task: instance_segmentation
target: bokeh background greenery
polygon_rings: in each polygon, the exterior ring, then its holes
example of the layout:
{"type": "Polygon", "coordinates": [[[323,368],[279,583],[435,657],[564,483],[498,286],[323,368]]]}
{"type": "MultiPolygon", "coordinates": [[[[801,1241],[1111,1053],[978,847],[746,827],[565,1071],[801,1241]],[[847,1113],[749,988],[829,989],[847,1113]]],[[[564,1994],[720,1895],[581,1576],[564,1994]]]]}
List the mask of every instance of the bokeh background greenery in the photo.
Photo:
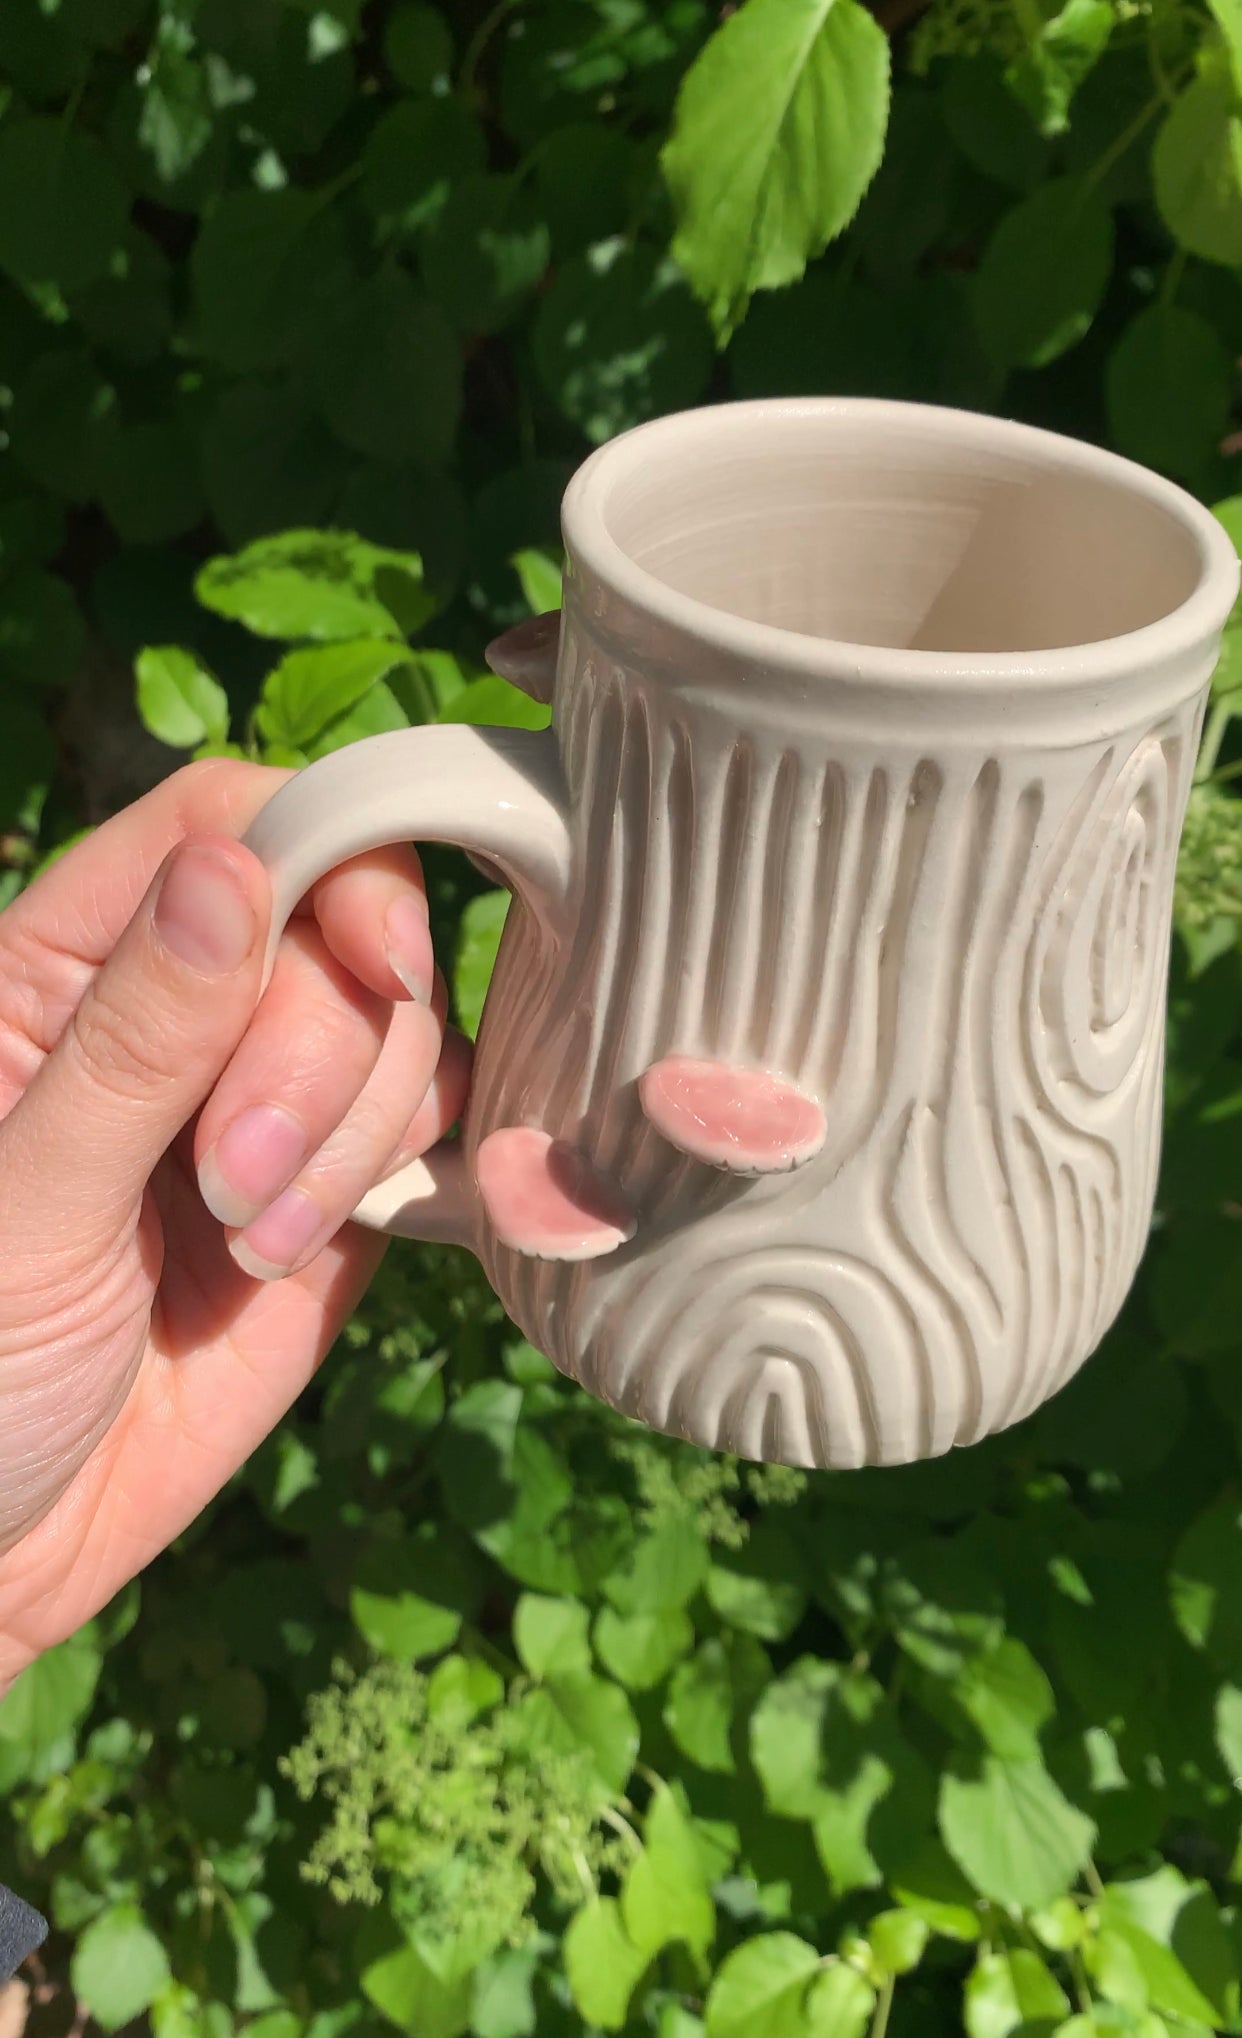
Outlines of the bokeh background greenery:
{"type": "MultiPolygon", "coordinates": [[[[1178,885],[1165,1169],[1148,1263],[1107,1346],[1052,1405],[1004,1437],[922,1468],[813,1477],[740,1466],[643,1434],[561,1382],[505,1321],[467,1258],[399,1246],[305,1402],[193,1530],[83,1633],[38,1663],[0,1706],[0,1876],[46,1907],[54,1925],[26,2008],[33,2038],[148,2023],[158,2038],[380,2038],[552,2038],[619,2029],[664,2038],[1193,2038],[1242,2029],[1242,1019],[1241,636],[1226,638],[1178,885]]],[[[481,665],[490,635],[558,598],[558,495],[588,445],[667,408],[766,392],[872,392],[1003,411],[1115,446],[1182,481],[1239,533],[1237,401],[1242,331],[1242,8],[1227,0],[787,0],[499,0],[0,0],[0,902],[62,846],[192,753],[228,750],[288,763],[404,721],[531,719],[535,710],[481,665]]],[[[463,1024],[475,1026],[506,903],[458,858],[428,857],[436,925],[463,1024]]]]}

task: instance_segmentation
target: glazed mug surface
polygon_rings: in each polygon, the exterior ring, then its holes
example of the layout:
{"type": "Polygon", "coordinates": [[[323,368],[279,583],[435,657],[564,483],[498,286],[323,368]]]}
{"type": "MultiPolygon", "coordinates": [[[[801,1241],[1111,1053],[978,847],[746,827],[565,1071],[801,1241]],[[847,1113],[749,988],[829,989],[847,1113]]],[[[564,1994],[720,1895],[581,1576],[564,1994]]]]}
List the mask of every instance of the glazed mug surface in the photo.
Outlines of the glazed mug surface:
{"type": "Polygon", "coordinates": [[[480,1032],[471,1102],[461,1136],[377,1186],[356,1212],[366,1225],[470,1246],[522,1332],[585,1388],[653,1427],[751,1458],[833,1468],[925,1458],[1006,1427],[1057,1391],[1095,1347],[1122,1304],[1148,1235],[1159,1149],[1166,982],[1176,852],[1219,635],[1239,588],[1234,548],[1211,514],[1171,484],[1091,446],[981,415],[873,400],[738,403],[665,418],[617,438],[586,460],[564,498],[564,611],[501,639],[494,663],[554,707],[547,733],[440,726],[370,738],[310,766],[273,797],[247,835],[274,879],[273,947],[300,895],[337,862],[398,839],[455,842],[499,869],[515,892],[480,1032]]]}

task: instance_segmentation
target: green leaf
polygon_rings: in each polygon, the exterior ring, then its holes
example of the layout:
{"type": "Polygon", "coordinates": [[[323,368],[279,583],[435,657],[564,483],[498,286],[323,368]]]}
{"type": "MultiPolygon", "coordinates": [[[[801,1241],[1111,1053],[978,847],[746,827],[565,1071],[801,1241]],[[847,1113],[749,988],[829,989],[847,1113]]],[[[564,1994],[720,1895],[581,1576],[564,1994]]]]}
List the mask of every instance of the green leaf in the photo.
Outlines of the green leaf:
{"type": "Polygon", "coordinates": [[[359,1630],[375,1650],[399,1661],[413,1661],[443,1652],[456,1640],[464,1617],[472,1612],[477,1598],[477,1579],[467,1544],[433,1524],[427,1524],[415,1534],[396,1542],[377,1542],[364,1552],[354,1570],[349,1609],[359,1630]]]}
{"type": "Polygon", "coordinates": [[[101,1652],[84,1636],[77,1636],[42,1654],[18,1677],[0,1703],[0,1792],[25,1779],[40,1782],[55,1770],[67,1767],[73,1752],[73,1730],[89,1709],[101,1668],[101,1652]]]}
{"type": "Polygon", "coordinates": [[[806,1610],[807,1596],[795,1551],[786,1534],[767,1518],[760,1521],[741,1550],[716,1559],[709,1571],[706,1589],[711,1606],[726,1624],[767,1641],[784,1640],[794,1631],[806,1610]]]}
{"type": "Polygon", "coordinates": [[[229,702],[224,689],[194,653],[172,646],[143,649],[135,662],[137,707],[143,723],[159,740],[174,748],[189,749],[207,741],[222,742],[228,738],[229,702]]]}
{"type": "Polygon", "coordinates": [[[574,1913],[565,1932],[562,1949],[566,1975],[576,2005],[587,2023],[606,2031],[620,2031],[626,2022],[631,1996],[647,1965],[647,1957],[629,1940],[616,1899],[596,1896],[574,1913]]]}
{"type": "Polygon", "coordinates": [[[472,1977],[469,1973],[443,1981],[413,1945],[401,1939],[391,1919],[375,1914],[364,1921],[357,1938],[355,1953],[362,1990],[369,2001],[400,2030],[424,2038],[459,2038],[469,2026],[472,1977]]]}
{"type": "Polygon", "coordinates": [[[1047,143],[1008,84],[1000,63],[988,52],[954,56],[947,62],[943,100],[944,117],[950,136],[967,161],[984,175],[1018,191],[1027,191],[1045,176],[1049,153],[1047,143]]]}
{"type": "Polygon", "coordinates": [[[391,265],[341,295],[331,312],[321,315],[313,348],[313,377],[322,414],[342,444],[380,462],[434,467],[448,457],[456,432],[461,402],[461,362],[457,342],[440,308],[421,297],[405,272],[391,265]]]}
{"type": "Polygon", "coordinates": [[[267,677],[255,724],[266,740],[305,749],[333,722],[353,708],[375,684],[403,662],[405,648],[389,640],[365,639],[337,642],[292,651],[285,656],[267,677]]]}
{"type": "Polygon", "coordinates": [[[876,2003],[875,1990],[862,1974],[844,1963],[823,1970],[812,1983],[805,2002],[804,2027],[807,2038],[866,2038],[876,2003]]]}
{"type": "Polygon", "coordinates": [[[981,1954],[967,1981],[964,1993],[965,2028],[969,2038],[1007,2038],[1031,2025],[1032,2031],[1045,2029],[1045,2020],[1062,2020],[1070,2010],[1069,1999],[1049,1969],[1035,1953],[1024,1948],[981,1954]]]}
{"type": "Polygon", "coordinates": [[[594,1633],[595,1648],[604,1666],[621,1684],[632,1690],[650,1690],[661,1682],[675,1663],[689,1652],[694,1642],[694,1627],[688,1616],[679,1609],[623,1615],[606,1606],[597,1615],[594,1633]]]}
{"type": "Polygon", "coordinates": [[[534,729],[548,728],[551,718],[550,707],[532,699],[518,688],[498,676],[490,674],[467,684],[446,703],[438,717],[440,722],[534,729]]]}
{"type": "Polygon", "coordinates": [[[185,534],[202,521],[205,506],[198,468],[197,450],[184,419],[174,416],[107,431],[101,435],[98,454],[97,485],[101,504],[121,539],[130,545],[153,545],[185,534]]]}
{"type": "Polygon", "coordinates": [[[1070,1804],[1039,1760],[1014,1760],[988,1755],[977,1767],[949,1769],[941,1780],[939,1814],[941,1832],[949,1852],[978,1891],[998,1902],[1030,1909],[1045,1906],[1071,1888],[1089,1856],[1097,1831],[1092,1821],[1070,1804]]]}
{"type": "Polygon", "coordinates": [[[339,640],[373,636],[393,639],[421,627],[435,606],[422,587],[421,564],[416,555],[375,546],[349,533],[293,529],[276,537],[259,539],[235,554],[210,560],[200,571],[194,585],[199,600],[214,612],[241,622],[258,636],[281,639],[339,640]]]}
{"type": "Polygon", "coordinates": [[[677,1746],[687,1758],[705,1770],[733,1774],[736,1767],[729,1737],[735,1711],[735,1691],[728,1652],[720,1640],[713,1639],[706,1641],[690,1659],[679,1665],[673,1677],[664,1719],[677,1746]]]}
{"type": "Polygon", "coordinates": [[[790,1932],[770,1932],[751,1939],[729,1953],[717,1972],[708,1993],[705,2018],[707,2038],[798,2038],[806,2029],[803,2007],[810,1980],[820,1966],[816,1949],[790,1932]]]}
{"type": "Polygon", "coordinates": [[[1075,92],[1100,58],[1109,39],[1116,17],[1109,0],[1066,0],[1058,13],[1044,23],[1036,37],[1006,71],[1007,86],[1027,109],[1040,133],[1049,137],[1064,132],[1069,124],[1069,108],[1075,92]]]}
{"type": "Polygon", "coordinates": [[[484,170],[487,158],[484,133],[470,110],[457,98],[437,98],[416,103],[400,102],[383,115],[372,130],[362,157],[361,200],[376,222],[381,239],[406,236],[430,224],[442,210],[453,187],[484,170]]]}
{"type": "Polygon", "coordinates": [[[560,608],[562,597],[562,570],[560,558],[535,548],[525,548],[516,553],[511,562],[518,575],[524,598],[533,614],[540,615],[560,608]]]}
{"type": "Polygon", "coordinates": [[[975,1656],[996,1646],[1003,1633],[1003,1603],[994,1572],[984,1571],[968,1550],[943,1538],[918,1542],[885,1561],[881,1573],[881,1604],[884,1615],[903,1651],[933,1676],[952,1679],[975,1656]]]}
{"type": "Polygon", "coordinates": [[[661,1783],[655,1791],[645,1819],[643,1851],[632,1861],[626,1873],[620,1899],[622,1918],[630,1940],[647,1959],[676,1941],[686,1944],[694,1954],[705,1957],[716,1934],[716,1913],[703,1870],[702,1852],[697,1838],[668,1785],[661,1783]]]}
{"type": "Polygon", "coordinates": [[[461,916],[454,960],[453,991],[458,1023],[471,1039],[476,1039],[511,899],[505,890],[492,890],[477,896],[469,901],[461,916]]]}
{"type": "Polygon", "coordinates": [[[1078,342],[1089,328],[1103,296],[1112,267],[1113,233],[1109,210],[1086,182],[1062,176],[1048,181],[1004,216],[987,244],[974,277],[974,309],[984,343],[997,362],[1008,367],[1042,368],[1078,342]]]}
{"type": "Polygon", "coordinates": [[[689,1605],[705,1581],[710,1563],[709,1545],[697,1523],[688,1516],[674,1516],[653,1528],[633,1545],[624,1568],[610,1575],[603,1583],[606,1597],[619,1612],[630,1614],[679,1610],[689,1605]]]}
{"type": "Polygon", "coordinates": [[[513,1640],[519,1659],[532,1676],[540,1680],[590,1670],[589,1610],[578,1601],[523,1592],[519,1597],[513,1613],[513,1640]]]}
{"type": "Polygon", "coordinates": [[[1055,1712],[1055,1698],[1049,1679],[1024,1644],[1015,1637],[1006,1635],[992,1648],[966,1660],[950,1687],[955,1701],[971,1719],[987,1747],[998,1756],[1020,1759],[1038,1757],[1038,1733],[1055,1712]]]}
{"type": "Polygon", "coordinates": [[[616,1684],[583,1671],[550,1677],[543,1691],[563,1723],[569,1738],[558,1735],[562,1745],[580,1745],[590,1751],[599,1776],[609,1788],[620,1793],[630,1777],[639,1744],[639,1728],[625,1693],[616,1684]]]}
{"type": "Polygon", "coordinates": [[[1156,204],[1171,234],[1188,253],[1233,267],[1242,263],[1242,118],[1239,114],[1230,77],[1210,72],[1193,80],[1174,102],[1157,135],[1152,154],[1152,173],[1156,204]]]}
{"type": "Polygon", "coordinates": [[[102,273],[125,237],[128,197],[109,157],[93,137],[59,120],[18,118],[6,121],[0,131],[0,266],[16,280],[27,285],[54,285],[66,293],[80,288],[102,273]]]}
{"type": "Polygon", "coordinates": [[[136,132],[140,145],[149,152],[160,180],[171,184],[186,176],[211,140],[215,119],[207,70],[189,46],[189,40],[181,24],[166,14],[161,21],[153,54],[144,67],[145,77],[141,82],[141,111],[136,132]]]}
{"type": "Polygon", "coordinates": [[[56,760],[55,751],[46,719],[34,704],[13,693],[4,705],[4,744],[0,752],[0,830],[13,829],[36,832],[56,760]]]}
{"type": "Polygon", "coordinates": [[[241,546],[266,533],[328,517],[338,494],[347,456],[302,394],[291,387],[253,379],[235,382],[225,390],[204,425],[201,444],[204,487],[211,514],[229,544],[241,546]]]}
{"type": "Polygon", "coordinates": [[[1235,1493],[1228,1490],[1195,1518],[1177,1545],[1169,1570],[1170,1602],[1177,1625],[1192,1647],[1205,1650],[1228,1674],[1242,1658],[1242,1566],[1242,1508],[1235,1493]]]}
{"type": "Polygon", "coordinates": [[[973,1889],[938,1839],[926,1839],[908,1855],[890,1879],[891,1892],[898,1902],[943,1936],[969,1944],[980,1937],[979,1906],[973,1889]]]}
{"type": "Polygon", "coordinates": [[[871,1918],[867,1926],[867,1938],[877,1963],[887,1973],[897,1975],[909,1972],[919,1964],[930,1932],[928,1921],[910,1909],[894,1909],[881,1912],[871,1918]]]}
{"type": "Polygon", "coordinates": [[[431,93],[448,74],[452,63],[453,49],[451,33],[441,14],[422,0],[401,0],[387,15],[384,30],[384,55],[389,68],[397,82],[410,92],[431,93]]]}
{"type": "Polygon", "coordinates": [[[1234,1217],[1207,1211],[1196,1224],[1171,1227],[1154,1262],[1150,1287],[1152,1314],[1156,1325],[1174,1350],[1193,1359],[1233,1349],[1236,1344],[1238,1313],[1242,1306],[1242,1229],[1234,1217]]]}
{"type": "Polygon", "coordinates": [[[112,421],[116,398],[115,388],[101,373],[90,354],[73,348],[43,354],[15,384],[10,422],[12,456],[25,471],[47,489],[74,502],[81,502],[96,493],[100,449],[112,421]]]}
{"type": "Polygon", "coordinates": [[[888,112],[889,54],[886,35],[857,0],[749,0],[714,33],[682,81],[662,163],[678,215],[673,250],[723,338],[740,322],[752,293],[790,283],[848,225],[881,161],[888,112]]]}
{"type": "Polygon", "coordinates": [[[1215,1897],[1204,1883],[1190,1884],[1168,1863],[1151,1875],[1107,1885],[1099,1905],[1101,1925],[1127,1945],[1151,2006],[1172,2016],[1199,2021],[1211,2026],[1232,2020],[1237,2004],[1237,1966],[1215,1897]]]}
{"type": "Polygon", "coordinates": [[[189,257],[197,342],[204,352],[223,366],[240,373],[263,371],[288,363],[352,295],[353,284],[346,261],[339,211],[318,205],[312,192],[290,186],[275,191],[235,190],[212,205],[189,257]]]}
{"type": "Polygon", "coordinates": [[[1228,53],[1236,93],[1242,97],[1242,0],[1208,0],[1228,53]]]}
{"type": "Polygon", "coordinates": [[[1106,373],[1106,397],[1110,432],[1117,447],[1127,455],[1182,479],[1196,474],[1215,453],[1228,425],[1235,383],[1234,363],[1211,324],[1196,314],[1172,304],[1146,307],[1129,325],[1110,356],[1106,373]]]}
{"type": "Polygon", "coordinates": [[[714,359],[710,329],[675,264],[657,250],[619,238],[596,245],[560,266],[540,305],[533,332],[534,359],[542,382],[564,415],[596,444],[660,413],[690,407],[706,388],[714,359]]]}
{"type": "Polygon", "coordinates": [[[53,688],[70,684],[79,674],[85,654],[86,640],[82,618],[69,583],[62,578],[36,567],[22,568],[6,580],[0,593],[0,684],[53,688]]]}
{"type": "Polygon", "coordinates": [[[631,180],[637,152],[627,136],[605,125],[571,122],[543,138],[533,163],[540,208],[549,229],[554,254],[559,261],[624,231],[629,221],[631,180]]]}
{"type": "Polygon", "coordinates": [[[167,1952],[135,1904],[120,1904],[101,1913],[82,1932],[70,1961],[70,1977],[79,2000],[106,2031],[115,2031],[148,2009],[171,1977],[167,1952]]]}
{"type": "Polygon", "coordinates": [[[1214,1736],[1218,1753],[1235,1789],[1242,1788],[1242,1687],[1229,1683],[1220,1685],[1217,1691],[1214,1706],[1214,1736]]]}
{"type": "Polygon", "coordinates": [[[477,175],[454,184],[441,212],[427,231],[423,254],[423,277],[429,293],[460,332],[473,334],[497,332],[514,317],[547,268],[550,249],[549,233],[528,187],[514,176],[477,175]]]}

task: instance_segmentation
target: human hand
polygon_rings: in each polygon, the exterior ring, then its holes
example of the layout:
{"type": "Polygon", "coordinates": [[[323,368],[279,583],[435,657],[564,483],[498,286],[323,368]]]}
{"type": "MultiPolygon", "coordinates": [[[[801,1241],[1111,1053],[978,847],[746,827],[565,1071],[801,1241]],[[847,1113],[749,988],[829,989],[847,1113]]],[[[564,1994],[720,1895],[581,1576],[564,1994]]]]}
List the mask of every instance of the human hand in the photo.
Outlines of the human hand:
{"type": "Polygon", "coordinates": [[[444,1025],[446,991],[434,966],[421,871],[411,849],[390,850],[357,859],[320,882],[284,934],[269,987],[259,996],[271,901],[265,869],[237,838],[287,774],[223,758],[189,766],[73,848],[0,915],[0,1692],[41,1651],[73,1632],[190,1522],[281,1417],[310,1377],[378,1264],[385,1241],[345,1220],[367,1188],[427,1149],[458,1117],[468,1085],[469,1045],[444,1025]]]}

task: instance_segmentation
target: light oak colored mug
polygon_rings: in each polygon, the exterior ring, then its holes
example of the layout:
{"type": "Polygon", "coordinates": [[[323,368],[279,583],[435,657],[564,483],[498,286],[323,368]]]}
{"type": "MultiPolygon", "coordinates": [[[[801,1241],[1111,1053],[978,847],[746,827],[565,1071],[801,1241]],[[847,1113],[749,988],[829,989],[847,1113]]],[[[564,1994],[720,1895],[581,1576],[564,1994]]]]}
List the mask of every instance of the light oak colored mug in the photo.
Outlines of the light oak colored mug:
{"type": "Polygon", "coordinates": [[[1088,445],[988,417],[874,400],[744,402],[661,419],[613,441],[588,459],[567,490],[564,614],[511,632],[492,662],[554,705],[549,733],[422,727],[373,738],[312,765],[272,798],[247,837],[273,873],[277,933],[311,882],[342,860],[397,839],[453,841],[502,871],[515,893],[481,1030],[464,1134],[375,1188],[356,1213],[366,1225],[469,1245],[524,1334],[585,1388],[652,1427],[752,1458],[831,1468],[913,1460],[982,1438],[1029,1413],[1076,1371],[1117,1314],[1145,1245],[1158,1162],[1167,963],[1175,860],[1210,675],[1240,576],[1231,542],[1210,514],[1170,483],[1088,445]]]}

